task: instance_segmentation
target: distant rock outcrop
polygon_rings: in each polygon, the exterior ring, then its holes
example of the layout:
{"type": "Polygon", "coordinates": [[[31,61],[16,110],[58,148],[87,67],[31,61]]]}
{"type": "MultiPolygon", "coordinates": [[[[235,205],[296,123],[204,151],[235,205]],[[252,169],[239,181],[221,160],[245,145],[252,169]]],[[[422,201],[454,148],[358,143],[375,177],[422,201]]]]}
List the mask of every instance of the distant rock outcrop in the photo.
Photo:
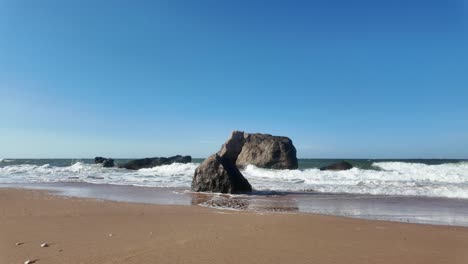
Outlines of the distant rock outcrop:
{"type": "Polygon", "coordinates": [[[257,167],[275,169],[298,169],[298,161],[296,155],[296,150],[290,138],[281,136],[274,136],[267,134],[262,134],[258,133],[252,134],[245,133],[244,138],[245,144],[243,145],[242,150],[237,158],[236,164],[240,167],[244,167],[249,164],[257,166],[257,167]]]}
{"type": "Polygon", "coordinates": [[[193,191],[200,192],[236,193],[251,192],[252,188],[249,182],[244,177],[237,167],[235,162],[245,143],[244,132],[234,131],[231,136],[222,147],[218,153],[212,155],[203,162],[196,170],[193,179],[191,187],[193,191]]]}
{"type": "Polygon", "coordinates": [[[94,162],[96,164],[102,164],[103,167],[114,167],[114,160],[110,158],[99,157],[95,157],[94,162]]]}
{"type": "Polygon", "coordinates": [[[320,168],[321,171],[329,170],[334,171],[348,170],[353,168],[353,165],[348,162],[344,161],[341,161],[341,162],[330,164],[332,165],[325,166],[320,168]]]}
{"type": "Polygon", "coordinates": [[[192,160],[191,156],[186,156],[176,155],[178,156],[166,157],[162,157],[148,158],[132,160],[124,164],[120,165],[119,164],[119,168],[124,168],[132,170],[136,170],[144,168],[151,168],[156,166],[167,165],[174,163],[190,163],[192,160]]]}

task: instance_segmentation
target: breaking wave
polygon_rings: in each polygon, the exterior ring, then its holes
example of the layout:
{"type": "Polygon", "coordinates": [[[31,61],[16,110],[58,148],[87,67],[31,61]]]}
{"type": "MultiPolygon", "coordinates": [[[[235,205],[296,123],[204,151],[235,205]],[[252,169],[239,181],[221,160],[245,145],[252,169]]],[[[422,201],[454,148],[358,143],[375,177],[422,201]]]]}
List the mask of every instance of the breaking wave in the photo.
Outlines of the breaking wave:
{"type": "Polygon", "coordinates": [[[26,164],[7,166],[0,168],[0,183],[8,184],[15,183],[39,183],[62,182],[82,182],[98,184],[132,185],[137,186],[162,187],[186,187],[188,179],[192,176],[195,169],[198,165],[193,163],[185,164],[176,163],[147,169],[142,169],[135,171],[118,168],[104,168],[98,164],[89,164],[77,162],[72,165],[66,167],[52,166],[48,164],[42,165],[34,165],[26,164]]]}
{"type": "MultiPolygon", "coordinates": [[[[300,170],[280,170],[264,169],[249,165],[242,172],[256,190],[264,191],[297,192],[347,193],[360,194],[419,196],[458,198],[468,199],[468,162],[448,163],[437,165],[430,165],[419,163],[397,162],[374,162],[371,169],[354,168],[347,171],[321,171],[316,168],[312,168],[300,170]]],[[[11,183],[75,182],[83,182],[97,184],[129,185],[155,187],[169,187],[190,188],[193,174],[199,163],[182,164],[178,163],[134,171],[117,168],[104,168],[99,165],[76,162],[70,166],[62,167],[58,166],[23,164],[0,167],[0,183],[6,184],[11,183]]]]}
{"type": "Polygon", "coordinates": [[[246,166],[244,174],[255,188],[262,190],[312,191],[330,193],[344,193],[386,195],[426,196],[433,197],[468,198],[468,162],[452,163],[437,165],[429,165],[417,163],[395,162],[377,162],[372,164],[375,170],[367,170],[356,168],[345,171],[321,171],[315,168],[302,170],[275,170],[263,169],[252,166],[246,166]]]}

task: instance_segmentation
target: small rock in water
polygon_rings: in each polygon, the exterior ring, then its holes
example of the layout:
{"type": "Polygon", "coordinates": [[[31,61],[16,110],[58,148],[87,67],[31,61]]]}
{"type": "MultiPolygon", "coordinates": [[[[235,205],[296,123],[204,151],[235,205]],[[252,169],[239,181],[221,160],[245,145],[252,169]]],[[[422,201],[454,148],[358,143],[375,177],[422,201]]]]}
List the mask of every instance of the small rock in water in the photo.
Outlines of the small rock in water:
{"type": "Polygon", "coordinates": [[[48,247],[50,246],[46,243],[42,243],[44,244],[39,245],[44,248],[44,247],[48,247]]]}

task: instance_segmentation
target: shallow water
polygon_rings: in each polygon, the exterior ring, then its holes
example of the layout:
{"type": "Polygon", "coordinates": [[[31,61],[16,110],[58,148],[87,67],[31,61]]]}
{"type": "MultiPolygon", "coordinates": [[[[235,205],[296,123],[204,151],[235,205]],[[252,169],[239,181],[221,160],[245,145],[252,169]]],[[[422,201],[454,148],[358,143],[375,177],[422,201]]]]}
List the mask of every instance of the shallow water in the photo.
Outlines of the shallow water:
{"type": "Polygon", "coordinates": [[[283,193],[259,192],[249,195],[229,195],[198,193],[189,192],[182,188],[168,188],[125,186],[102,184],[76,183],[39,183],[37,184],[0,184],[0,187],[7,187],[48,190],[55,194],[74,197],[91,198],[116,201],[167,205],[200,205],[219,209],[244,210],[262,213],[312,213],[378,220],[386,220],[402,222],[444,225],[468,226],[468,199],[457,199],[422,197],[393,196],[313,193],[283,193]]]}
{"type": "MultiPolygon", "coordinates": [[[[47,189],[63,195],[143,203],[188,205],[193,204],[212,207],[256,211],[260,212],[317,213],[362,218],[409,222],[468,226],[468,162],[463,160],[348,160],[356,167],[347,171],[320,171],[319,167],[332,163],[338,160],[299,160],[299,170],[273,170],[247,166],[242,172],[256,190],[252,195],[235,195],[197,194],[189,192],[194,170],[203,160],[195,159],[189,164],[173,164],[135,171],[116,168],[106,168],[93,164],[93,160],[54,159],[50,160],[2,159],[0,163],[0,187],[47,189]]],[[[126,160],[117,160],[118,164],[126,160]]]]}
{"type": "MultiPolygon", "coordinates": [[[[383,195],[458,198],[468,199],[468,162],[457,160],[350,160],[356,167],[347,171],[321,171],[317,168],[331,163],[337,160],[299,160],[300,169],[294,170],[274,170],[258,168],[254,166],[247,166],[242,172],[256,191],[332,193],[339,194],[360,194],[383,195]]],[[[119,185],[153,187],[184,188],[189,190],[195,168],[199,165],[202,160],[196,159],[190,164],[173,164],[135,171],[116,168],[103,168],[99,165],[92,164],[92,160],[14,160],[4,159],[0,164],[0,183],[9,184],[52,183],[85,183],[119,185]]],[[[116,160],[120,164],[126,160],[116,160]]]]}

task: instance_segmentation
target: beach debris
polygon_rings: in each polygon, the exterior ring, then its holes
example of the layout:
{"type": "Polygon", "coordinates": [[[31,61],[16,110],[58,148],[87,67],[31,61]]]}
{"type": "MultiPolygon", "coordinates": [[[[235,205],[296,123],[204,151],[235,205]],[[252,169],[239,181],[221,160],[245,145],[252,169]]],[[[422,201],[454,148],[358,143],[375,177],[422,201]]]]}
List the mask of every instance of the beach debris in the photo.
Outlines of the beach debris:
{"type": "Polygon", "coordinates": [[[40,245],[41,247],[46,248],[44,247],[49,247],[49,244],[45,243],[44,243],[40,245]]]}
{"type": "Polygon", "coordinates": [[[25,243],[21,242],[17,242],[16,245],[17,246],[23,245],[25,243]]]}

